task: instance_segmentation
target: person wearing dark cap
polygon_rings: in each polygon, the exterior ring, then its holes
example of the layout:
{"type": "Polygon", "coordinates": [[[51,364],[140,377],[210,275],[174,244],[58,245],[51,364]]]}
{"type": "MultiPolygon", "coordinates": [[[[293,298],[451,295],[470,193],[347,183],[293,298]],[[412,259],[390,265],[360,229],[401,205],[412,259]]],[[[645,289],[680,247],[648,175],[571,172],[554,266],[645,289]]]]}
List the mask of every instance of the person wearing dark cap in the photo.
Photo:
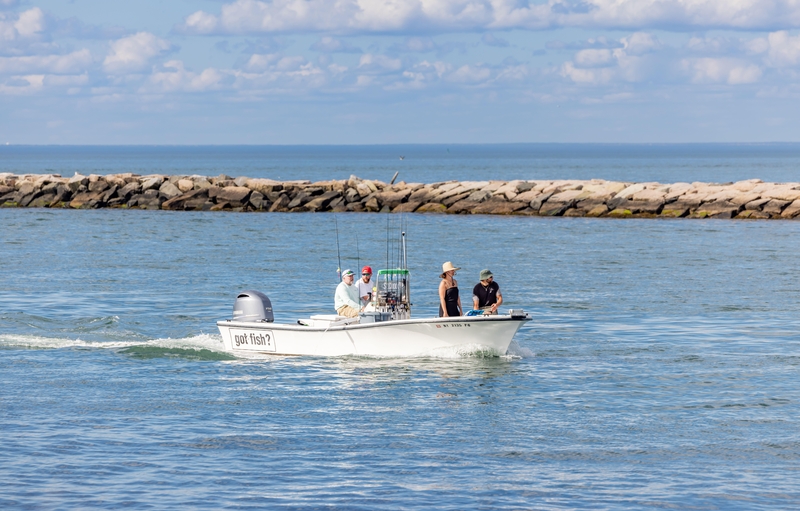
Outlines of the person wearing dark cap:
{"type": "Polygon", "coordinates": [[[334,299],[336,311],[338,315],[350,318],[358,317],[360,308],[357,288],[354,284],[354,271],[347,269],[342,274],[342,281],[337,286],[334,299]]]}
{"type": "Polygon", "coordinates": [[[480,271],[480,281],[473,289],[473,309],[479,310],[483,310],[485,314],[496,314],[499,307],[503,302],[503,298],[498,285],[494,280],[492,272],[487,269],[480,271]]]}
{"type": "Polygon", "coordinates": [[[373,297],[373,284],[371,283],[372,269],[370,266],[364,266],[361,271],[362,277],[358,280],[357,285],[358,292],[361,302],[362,308],[370,303],[373,297]]]}

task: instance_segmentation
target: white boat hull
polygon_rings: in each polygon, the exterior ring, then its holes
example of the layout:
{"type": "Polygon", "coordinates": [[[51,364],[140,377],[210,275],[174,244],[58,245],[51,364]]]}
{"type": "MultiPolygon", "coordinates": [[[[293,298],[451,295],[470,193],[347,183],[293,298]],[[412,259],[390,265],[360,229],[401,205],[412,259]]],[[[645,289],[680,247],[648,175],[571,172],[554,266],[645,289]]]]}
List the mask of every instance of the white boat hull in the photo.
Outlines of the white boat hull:
{"type": "Polygon", "coordinates": [[[529,317],[506,315],[396,320],[374,323],[342,325],[323,327],[273,323],[224,320],[217,323],[226,350],[235,353],[252,353],[286,355],[407,357],[434,354],[437,350],[461,348],[471,351],[487,350],[496,355],[505,355],[516,332],[529,317]]]}

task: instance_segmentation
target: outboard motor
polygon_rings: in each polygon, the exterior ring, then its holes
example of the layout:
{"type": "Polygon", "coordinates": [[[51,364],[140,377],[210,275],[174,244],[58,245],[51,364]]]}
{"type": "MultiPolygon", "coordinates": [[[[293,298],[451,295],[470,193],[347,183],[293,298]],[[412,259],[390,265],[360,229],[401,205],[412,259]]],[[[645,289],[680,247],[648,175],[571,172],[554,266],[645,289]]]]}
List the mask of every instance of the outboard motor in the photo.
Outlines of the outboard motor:
{"type": "Polygon", "coordinates": [[[240,292],[235,302],[233,310],[233,321],[266,322],[274,322],[274,317],[270,299],[264,294],[258,291],[252,290],[240,292]]]}

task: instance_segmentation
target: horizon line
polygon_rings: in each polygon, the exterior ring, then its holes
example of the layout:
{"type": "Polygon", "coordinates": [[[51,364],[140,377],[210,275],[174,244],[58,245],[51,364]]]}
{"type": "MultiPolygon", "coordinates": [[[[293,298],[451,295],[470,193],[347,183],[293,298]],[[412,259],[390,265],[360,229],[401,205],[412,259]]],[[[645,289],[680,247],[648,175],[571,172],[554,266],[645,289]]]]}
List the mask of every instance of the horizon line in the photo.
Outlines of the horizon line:
{"type": "Polygon", "coordinates": [[[458,142],[454,143],[440,142],[403,142],[381,143],[346,143],[342,144],[328,143],[262,144],[221,144],[209,143],[171,144],[111,144],[101,143],[65,144],[51,143],[47,144],[25,143],[0,143],[0,148],[5,147],[369,147],[392,146],[500,146],[549,145],[582,145],[611,146],[615,145],[642,146],[708,145],[800,145],[800,141],[740,141],[718,142],[707,141],[705,142],[458,142]]]}

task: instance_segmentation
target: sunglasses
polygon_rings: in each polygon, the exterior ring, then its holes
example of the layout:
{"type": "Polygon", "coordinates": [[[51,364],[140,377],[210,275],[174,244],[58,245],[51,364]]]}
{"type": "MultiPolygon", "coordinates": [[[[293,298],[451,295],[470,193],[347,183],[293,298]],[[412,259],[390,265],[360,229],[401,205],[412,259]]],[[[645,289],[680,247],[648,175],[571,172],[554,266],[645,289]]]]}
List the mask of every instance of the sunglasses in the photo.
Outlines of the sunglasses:
{"type": "Polygon", "coordinates": [[[371,274],[369,273],[362,273],[362,276],[371,276],[371,274]]]}

